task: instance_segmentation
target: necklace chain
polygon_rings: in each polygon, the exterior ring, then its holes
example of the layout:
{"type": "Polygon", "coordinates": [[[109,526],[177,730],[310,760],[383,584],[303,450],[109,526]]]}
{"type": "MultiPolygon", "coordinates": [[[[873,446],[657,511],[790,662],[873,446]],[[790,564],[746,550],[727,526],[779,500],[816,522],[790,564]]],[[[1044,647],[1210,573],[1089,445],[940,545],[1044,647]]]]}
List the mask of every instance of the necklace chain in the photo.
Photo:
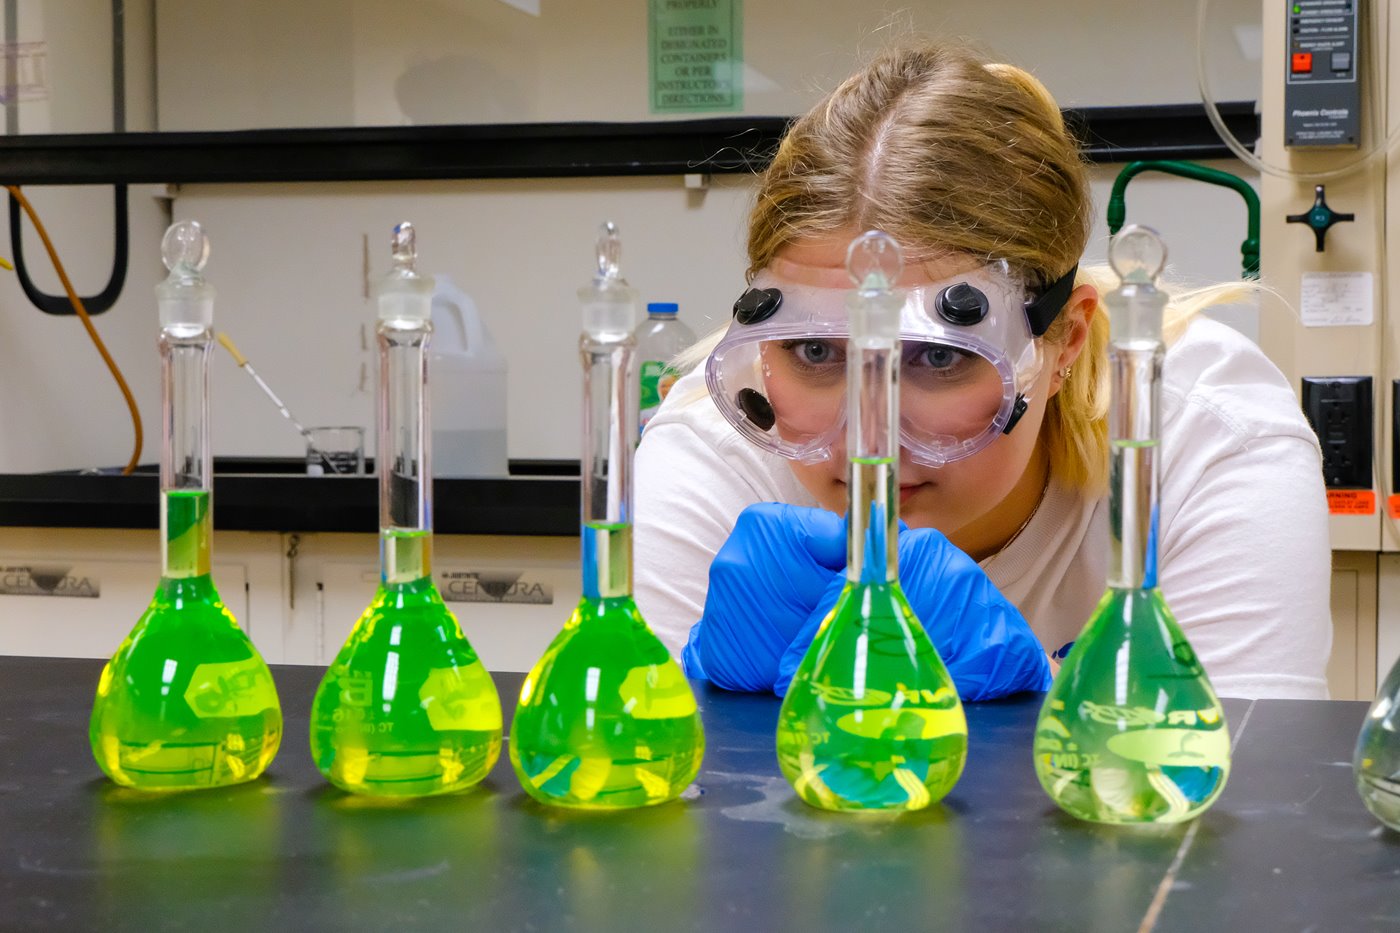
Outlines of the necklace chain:
{"type": "Polygon", "coordinates": [[[1049,485],[1049,475],[1047,470],[1046,479],[1035,505],[1031,512],[1001,547],[996,550],[986,561],[983,565],[984,569],[989,566],[1008,549],[1016,541],[1035,518],[1047,494],[1049,485]]]}

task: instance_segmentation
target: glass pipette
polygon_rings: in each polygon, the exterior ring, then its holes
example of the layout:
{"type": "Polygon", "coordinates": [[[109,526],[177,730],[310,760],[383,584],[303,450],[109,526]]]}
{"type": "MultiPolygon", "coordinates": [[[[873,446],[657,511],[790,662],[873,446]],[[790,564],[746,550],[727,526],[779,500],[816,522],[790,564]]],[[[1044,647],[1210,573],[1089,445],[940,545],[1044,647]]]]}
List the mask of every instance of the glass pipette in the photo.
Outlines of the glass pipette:
{"type": "Polygon", "coordinates": [[[310,443],[309,429],[302,425],[290,412],[287,406],[258,373],[225,332],[219,331],[217,335],[218,342],[227,350],[241,369],[245,371],[277,407],[281,413],[296,429],[302,436],[308,440],[308,444],[335,473],[341,472],[334,460],[310,443]]]}

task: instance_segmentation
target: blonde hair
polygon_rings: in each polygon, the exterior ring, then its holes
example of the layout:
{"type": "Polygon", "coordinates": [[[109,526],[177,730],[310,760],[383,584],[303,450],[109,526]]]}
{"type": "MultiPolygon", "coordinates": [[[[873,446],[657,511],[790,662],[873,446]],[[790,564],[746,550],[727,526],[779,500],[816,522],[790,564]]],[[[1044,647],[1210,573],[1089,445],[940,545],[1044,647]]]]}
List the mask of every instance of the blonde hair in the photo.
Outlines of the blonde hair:
{"type": "MultiPolygon", "coordinates": [[[[1034,289],[1054,283],[1080,260],[1090,235],[1092,207],[1086,162],[1055,101],[1038,79],[1018,67],[989,61],[966,45],[926,42],[886,49],[793,124],[762,177],[749,221],[748,252],[750,278],[795,241],[840,231],[880,229],[894,236],[904,248],[907,262],[920,263],[956,255],[1004,261],[1034,289]]],[[[1102,306],[1093,317],[1087,344],[1058,393],[1049,400],[1041,435],[1053,475],[1064,484],[1097,492],[1107,486],[1108,313],[1102,306]]],[[[1250,287],[1241,283],[1175,295],[1168,311],[1168,337],[1173,340],[1200,308],[1240,298],[1250,287]]],[[[1118,284],[1108,268],[1081,267],[1074,284],[1094,284],[1101,295],[1118,284]]],[[[1061,315],[1044,335],[1047,343],[1062,345],[1070,325],[1061,315]]]]}
{"type": "MultiPolygon", "coordinates": [[[[1041,435],[1053,475],[1062,483],[1093,492],[1102,492],[1107,486],[1108,453],[1107,418],[1109,398],[1108,345],[1110,333],[1109,311],[1100,300],[1081,353],[1073,365],[1073,377],[1063,379],[1058,393],[1049,400],[1041,435]]],[[[1240,281],[1186,290],[1170,283],[1158,283],[1170,299],[1164,314],[1163,337],[1168,347],[1183,334],[1191,319],[1206,308],[1247,300],[1262,287],[1256,283],[1240,281]]],[[[1080,266],[1075,285],[1091,284],[1100,296],[1118,287],[1119,277],[1106,265],[1080,266]]],[[[1062,317],[1046,332],[1047,342],[1060,343],[1068,321],[1062,317]]]]}

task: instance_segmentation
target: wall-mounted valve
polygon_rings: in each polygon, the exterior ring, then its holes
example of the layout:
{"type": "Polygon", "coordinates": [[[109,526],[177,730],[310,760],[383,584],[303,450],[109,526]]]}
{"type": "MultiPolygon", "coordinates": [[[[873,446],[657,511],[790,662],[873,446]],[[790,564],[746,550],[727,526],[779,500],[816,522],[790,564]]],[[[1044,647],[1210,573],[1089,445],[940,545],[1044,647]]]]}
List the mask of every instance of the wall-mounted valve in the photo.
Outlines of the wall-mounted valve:
{"type": "Polygon", "coordinates": [[[1325,238],[1327,232],[1334,223],[1355,221],[1355,215],[1351,213],[1338,213],[1332,210],[1326,202],[1324,185],[1319,184],[1315,188],[1315,200],[1312,208],[1305,213],[1285,216],[1287,223],[1305,223],[1312,229],[1316,238],[1316,252],[1323,252],[1325,248],[1325,238]]]}

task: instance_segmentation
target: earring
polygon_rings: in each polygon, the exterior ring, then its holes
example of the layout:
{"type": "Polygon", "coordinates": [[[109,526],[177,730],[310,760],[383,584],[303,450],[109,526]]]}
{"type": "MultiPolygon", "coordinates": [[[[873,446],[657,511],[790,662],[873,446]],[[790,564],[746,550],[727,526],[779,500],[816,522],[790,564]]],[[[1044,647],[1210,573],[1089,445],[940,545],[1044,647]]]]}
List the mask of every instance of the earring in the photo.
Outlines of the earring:
{"type": "Polygon", "coordinates": [[[1061,372],[1062,380],[1067,380],[1070,376],[1072,372],[1072,366],[1066,366],[1061,372]]]}

